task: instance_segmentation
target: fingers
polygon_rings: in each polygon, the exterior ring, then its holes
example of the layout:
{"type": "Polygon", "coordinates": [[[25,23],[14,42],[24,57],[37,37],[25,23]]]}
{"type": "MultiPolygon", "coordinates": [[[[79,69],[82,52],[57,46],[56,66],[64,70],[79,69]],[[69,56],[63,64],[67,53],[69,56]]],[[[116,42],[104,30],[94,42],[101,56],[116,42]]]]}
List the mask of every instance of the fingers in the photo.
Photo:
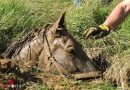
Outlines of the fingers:
{"type": "Polygon", "coordinates": [[[84,39],[87,39],[92,35],[95,30],[95,28],[91,28],[86,30],[85,31],[83,34],[84,39]]]}
{"type": "Polygon", "coordinates": [[[106,31],[101,31],[101,32],[95,35],[94,38],[97,39],[102,38],[108,35],[110,32],[106,31]]]}
{"type": "Polygon", "coordinates": [[[85,31],[83,34],[84,39],[88,39],[90,36],[94,36],[92,37],[96,39],[102,38],[106,36],[111,32],[109,31],[101,29],[103,28],[97,27],[94,27],[90,28],[86,30],[85,31]]]}
{"type": "Polygon", "coordinates": [[[97,34],[94,36],[94,39],[97,39],[105,37],[104,36],[104,32],[101,32],[97,34]]]}

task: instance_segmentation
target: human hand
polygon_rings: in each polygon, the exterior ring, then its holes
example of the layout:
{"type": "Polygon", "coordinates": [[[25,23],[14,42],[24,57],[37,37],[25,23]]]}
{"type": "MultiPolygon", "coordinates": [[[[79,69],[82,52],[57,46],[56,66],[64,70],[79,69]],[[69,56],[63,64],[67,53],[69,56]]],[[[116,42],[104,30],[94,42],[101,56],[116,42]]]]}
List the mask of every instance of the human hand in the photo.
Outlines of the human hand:
{"type": "Polygon", "coordinates": [[[109,28],[105,25],[100,25],[97,27],[92,27],[84,31],[83,36],[86,40],[87,39],[91,36],[92,36],[96,39],[102,38],[108,35],[110,32],[109,28]]]}

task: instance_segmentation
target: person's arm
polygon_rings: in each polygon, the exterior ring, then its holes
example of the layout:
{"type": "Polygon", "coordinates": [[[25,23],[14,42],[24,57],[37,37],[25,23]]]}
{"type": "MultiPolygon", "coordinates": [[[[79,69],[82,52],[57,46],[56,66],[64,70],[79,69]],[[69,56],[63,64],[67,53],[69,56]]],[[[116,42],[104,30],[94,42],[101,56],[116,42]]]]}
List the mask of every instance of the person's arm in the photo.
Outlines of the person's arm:
{"type": "Polygon", "coordinates": [[[124,0],[118,4],[113,10],[107,18],[103,24],[104,25],[108,26],[111,30],[112,29],[116,27],[123,22],[125,18],[128,14],[129,12],[130,14],[130,0],[124,0]]]}
{"type": "Polygon", "coordinates": [[[108,35],[112,29],[113,29],[123,22],[126,17],[130,12],[130,0],[124,0],[118,4],[112,11],[103,24],[102,24],[97,27],[93,27],[88,29],[84,31],[83,36],[85,39],[86,39],[91,36],[93,36],[95,39],[102,38],[108,35]]]}

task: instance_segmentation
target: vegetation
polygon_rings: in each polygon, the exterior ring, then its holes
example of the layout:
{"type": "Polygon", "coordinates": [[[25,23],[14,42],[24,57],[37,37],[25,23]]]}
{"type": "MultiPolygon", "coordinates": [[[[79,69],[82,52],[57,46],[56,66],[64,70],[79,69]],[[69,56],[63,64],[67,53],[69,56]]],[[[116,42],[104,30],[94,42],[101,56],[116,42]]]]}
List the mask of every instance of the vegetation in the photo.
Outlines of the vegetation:
{"type": "MultiPolygon", "coordinates": [[[[102,39],[96,40],[93,39],[83,40],[82,35],[83,31],[87,28],[94,26],[96,26],[102,23],[115,5],[120,1],[116,0],[112,0],[114,1],[108,5],[103,5],[100,0],[82,0],[80,4],[81,5],[77,7],[73,5],[73,0],[0,0],[0,53],[1,53],[6,49],[9,44],[19,37],[23,35],[34,28],[38,27],[39,28],[43,27],[45,24],[54,22],[60,15],[62,12],[66,10],[66,24],[68,29],[75,37],[84,47],[91,59],[92,58],[100,54],[100,55],[111,63],[114,63],[115,66],[112,66],[115,68],[114,72],[113,71],[108,69],[108,74],[107,72],[106,77],[115,75],[115,77],[119,77],[121,76],[117,76],[113,73],[117,73],[121,70],[122,72],[119,74],[124,74],[123,69],[128,69],[128,65],[124,64],[129,60],[129,55],[128,55],[130,51],[129,46],[130,48],[130,24],[129,26],[130,21],[130,17],[128,17],[126,21],[114,30],[116,31],[114,32],[110,32],[112,33],[108,36],[102,39]],[[119,65],[115,63],[123,61],[122,67],[118,67],[119,65]]],[[[95,90],[117,90],[109,84],[105,82],[98,84],[94,85],[90,85],[90,84],[85,82],[75,81],[69,80],[71,81],[67,81],[73,85],[76,85],[74,84],[75,82],[77,86],[81,88],[87,88],[91,90],[94,90],[93,88],[97,88],[95,90]]],[[[31,87],[35,87],[40,88],[44,88],[44,85],[35,85],[31,87]]],[[[120,79],[118,82],[120,87],[123,84],[120,84],[120,79]]],[[[66,83],[64,82],[60,82],[60,84],[62,83],[66,83]]],[[[62,85],[66,86],[65,84],[62,85]]]]}

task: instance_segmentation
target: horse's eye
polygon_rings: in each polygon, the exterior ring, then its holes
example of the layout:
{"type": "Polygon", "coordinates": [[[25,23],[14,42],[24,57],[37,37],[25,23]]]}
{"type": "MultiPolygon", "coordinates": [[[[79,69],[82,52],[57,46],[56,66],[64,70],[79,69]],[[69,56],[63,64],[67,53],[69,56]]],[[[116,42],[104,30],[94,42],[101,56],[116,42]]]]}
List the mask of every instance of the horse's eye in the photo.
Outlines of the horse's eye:
{"type": "Polygon", "coordinates": [[[72,49],[68,52],[71,54],[75,54],[75,50],[73,49],[72,49]]]}
{"type": "Polygon", "coordinates": [[[75,50],[73,48],[69,48],[68,47],[67,52],[71,54],[75,54],[75,50]]]}

